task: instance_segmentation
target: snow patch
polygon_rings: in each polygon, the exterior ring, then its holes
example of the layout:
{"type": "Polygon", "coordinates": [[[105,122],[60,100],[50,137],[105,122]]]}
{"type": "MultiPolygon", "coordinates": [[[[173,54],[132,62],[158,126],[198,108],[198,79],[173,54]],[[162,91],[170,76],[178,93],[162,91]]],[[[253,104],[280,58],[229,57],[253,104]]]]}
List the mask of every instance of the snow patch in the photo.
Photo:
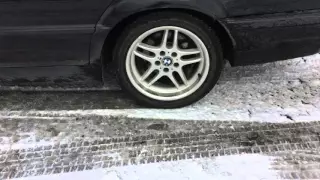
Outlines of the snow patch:
{"type": "Polygon", "coordinates": [[[27,111],[29,112],[21,111],[10,111],[10,115],[6,115],[7,111],[0,111],[0,117],[12,118],[17,117],[22,119],[22,117],[28,118],[38,116],[37,120],[38,119],[54,119],[54,117],[66,117],[89,116],[101,116],[118,117],[122,117],[142,119],[149,119],[172,120],[197,120],[220,121],[241,121],[250,122],[257,121],[262,122],[285,123],[286,121],[282,119],[276,118],[260,118],[250,119],[247,110],[237,110],[229,111],[225,109],[214,111],[213,108],[208,109],[201,107],[198,108],[186,108],[169,110],[155,109],[107,109],[85,110],[53,111],[27,111]]]}
{"type": "Polygon", "coordinates": [[[274,157],[265,156],[256,154],[242,154],[244,155],[223,156],[212,158],[188,160],[169,162],[164,162],[151,164],[137,165],[133,165],[88,171],[77,172],[60,174],[40,176],[36,177],[20,178],[15,180],[70,180],[68,179],[85,180],[91,179],[98,180],[170,180],[168,179],[177,180],[211,180],[215,179],[224,180],[234,180],[247,179],[254,180],[269,179],[271,180],[279,178],[277,172],[272,170],[272,164],[274,160],[274,157]]]}

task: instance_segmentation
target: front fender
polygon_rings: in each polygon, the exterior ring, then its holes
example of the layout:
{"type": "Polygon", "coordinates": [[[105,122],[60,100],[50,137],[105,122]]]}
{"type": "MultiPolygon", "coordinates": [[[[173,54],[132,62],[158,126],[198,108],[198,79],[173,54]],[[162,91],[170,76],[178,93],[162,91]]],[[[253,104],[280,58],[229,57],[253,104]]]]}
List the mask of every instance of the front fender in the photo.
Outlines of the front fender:
{"type": "Polygon", "coordinates": [[[113,0],[112,2],[103,14],[97,23],[95,31],[92,38],[90,50],[90,62],[93,63],[99,61],[101,54],[104,42],[107,37],[108,33],[118,24],[123,20],[130,16],[141,12],[153,10],[166,9],[183,9],[197,11],[210,17],[217,19],[225,18],[227,15],[226,11],[222,3],[218,0],[113,0]]]}

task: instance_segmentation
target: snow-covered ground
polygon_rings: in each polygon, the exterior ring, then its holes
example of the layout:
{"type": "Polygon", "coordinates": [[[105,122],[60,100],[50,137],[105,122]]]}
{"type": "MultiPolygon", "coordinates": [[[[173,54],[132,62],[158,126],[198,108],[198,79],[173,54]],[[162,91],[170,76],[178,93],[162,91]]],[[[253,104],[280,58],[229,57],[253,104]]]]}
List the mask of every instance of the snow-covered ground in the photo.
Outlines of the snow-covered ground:
{"type": "Polygon", "coordinates": [[[81,180],[86,180],[90,179],[95,180],[274,180],[280,177],[279,176],[276,171],[271,170],[274,161],[274,157],[252,154],[244,154],[246,155],[228,156],[224,156],[213,158],[198,159],[169,162],[163,162],[154,164],[136,165],[131,165],[123,167],[118,167],[88,171],[42,176],[16,179],[14,180],[68,180],[72,179],[81,180]]]}
{"type": "MultiPolygon", "coordinates": [[[[40,95],[34,96],[24,94],[18,97],[13,98],[12,102],[4,97],[1,98],[6,102],[6,106],[0,112],[0,116],[4,117],[11,116],[21,117],[30,116],[40,116],[47,117],[56,116],[63,117],[67,116],[90,115],[117,116],[140,118],[171,119],[182,120],[226,120],[283,122],[319,120],[320,114],[320,53],[312,56],[285,61],[245,67],[226,68],[219,82],[209,95],[200,101],[188,107],[173,110],[151,109],[136,107],[128,105],[133,102],[126,103],[129,99],[108,99],[104,101],[113,101],[123,107],[119,109],[105,109],[103,105],[103,96],[108,96],[108,94],[100,93],[83,95],[73,94],[69,92],[60,96],[44,92],[40,95]]],[[[110,84],[110,88],[116,86],[115,84],[110,84]]]]}
{"type": "MultiPolygon", "coordinates": [[[[0,151],[5,152],[14,149],[18,150],[52,145],[80,139],[108,136],[118,136],[120,130],[130,134],[132,129],[136,129],[139,134],[141,129],[139,125],[153,121],[172,120],[179,121],[180,124],[171,124],[167,131],[171,132],[176,128],[183,127],[187,130],[191,126],[189,122],[183,120],[219,122],[231,121],[248,122],[288,123],[318,121],[320,120],[320,54],[312,56],[285,61],[253,66],[226,68],[215,88],[202,100],[188,107],[170,110],[166,110],[142,108],[135,105],[127,105],[133,102],[126,98],[112,99],[121,107],[105,108],[102,102],[104,92],[85,93],[75,94],[68,90],[59,95],[44,91],[37,95],[11,92],[10,96],[1,96],[0,113],[0,151]],[[135,120],[132,124],[122,120],[127,118],[135,120]],[[113,122],[102,122],[112,116],[113,122]],[[105,117],[102,120],[96,117],[105,117]],[[180,123],[185,121],[187,125],[180,123]],[[114,130],[117,126],[119,130],[114,130]],[[117,124],[111,127],[107,126],[117,124]]],[[[108,168],[89,171],[21,178],[25,180],[59,180],[72,179],[123,180],[184,179],[250,179],[277,179],[278,173],[270,170],[275,157],[260,155],[233,155],[204,159],[186,160],[108,168]]],[[[0,153],[0,165],[6,165],[4,161],[2,162],[0,153]]],[[[114,83],[109,87],[117,87],[114,83]]],[[[229,130],[235,127],[229,125],[229,130]]]]}

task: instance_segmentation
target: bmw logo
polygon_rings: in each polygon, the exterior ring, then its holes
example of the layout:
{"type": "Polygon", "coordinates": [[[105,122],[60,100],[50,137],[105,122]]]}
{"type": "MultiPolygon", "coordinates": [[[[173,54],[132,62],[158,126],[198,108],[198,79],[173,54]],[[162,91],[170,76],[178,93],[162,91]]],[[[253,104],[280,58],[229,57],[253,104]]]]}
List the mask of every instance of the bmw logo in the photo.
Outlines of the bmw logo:
{"type": "Polygon", "coordinates": [[[172,64],[173,60],[169,57],[164,57],[166,58],[163,58],[162,62],[164,66],[170,66],[172,64]]]}

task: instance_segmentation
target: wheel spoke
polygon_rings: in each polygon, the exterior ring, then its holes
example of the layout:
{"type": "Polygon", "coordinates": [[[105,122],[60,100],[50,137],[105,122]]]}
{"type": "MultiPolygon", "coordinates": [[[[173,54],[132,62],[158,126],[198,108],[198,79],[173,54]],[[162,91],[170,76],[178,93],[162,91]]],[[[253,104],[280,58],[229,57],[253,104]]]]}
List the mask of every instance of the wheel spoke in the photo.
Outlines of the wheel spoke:
{"type": "Polygon", "coordinates": [[[181,62],[182,66],[193,64],[198,63],[202,61],[202,58],[198,58],[196,59],[182,60],[181,62]]]}
{"type": "Polygon", "coordinates": [[[151,57],[147,55],[140,53],[142,52],[134,51],[134,55],[135,55],[143,59],[144,60],[145,60],[151,63],[154,61],[154,57],[151,57]]]}
{"type": "Polygon", "coordinates": [[[179,31],[177,30],[175,30],[174,33],[173,45],[173,49],[178,49],[178,39],[179,31]]]}
{"type": "Polygon", "coordinates": [[[162,77],[163,77],[163,74],[159,72],[148,84],[148,86],[151,86],[156,82],[162,77]]]}
{"type": "Polygon", "coordinates": [[[168,35],[169,31],[170,30],[164,30],[164,33],[162,41],[161,48],[167,48],[168,35]]]}
{"type": "Polygon", "coordinates": [[[188,85],[188,81],[185,75],[185,73],[184,73],[182,68],[181,68],[177,71],[176,71],[179,75],[185,85],[188,85]]]}
{"type": "Polygon", "coordinates": [[[147,70],[141,77],[140,80],[143,81],[144,81],[156,70],[152,64],[147,70]]]}
{"type": "Polygon", "coordinates": [[[147,45],[149,44],[139,43],[137,46],[142,49],[145,50],[146,50],[155,54],[159,51],[159,48],[153,46],[147,45]]]}
{"type": "Polygon", "coordinates": [[[168,77],[176,87],[177,89],[181,86],[179,84],[173,75],[174,74],[170,74],[169,76],[168,74],[168,77]]]}
{"type": "Polygon", "coordinates": [[[182,56],[195,55],[199,54],[202,52],[200,50],[196,49],[189,49],[185,50],[179,50],[178,54],[182,57],[182,56]]]}

